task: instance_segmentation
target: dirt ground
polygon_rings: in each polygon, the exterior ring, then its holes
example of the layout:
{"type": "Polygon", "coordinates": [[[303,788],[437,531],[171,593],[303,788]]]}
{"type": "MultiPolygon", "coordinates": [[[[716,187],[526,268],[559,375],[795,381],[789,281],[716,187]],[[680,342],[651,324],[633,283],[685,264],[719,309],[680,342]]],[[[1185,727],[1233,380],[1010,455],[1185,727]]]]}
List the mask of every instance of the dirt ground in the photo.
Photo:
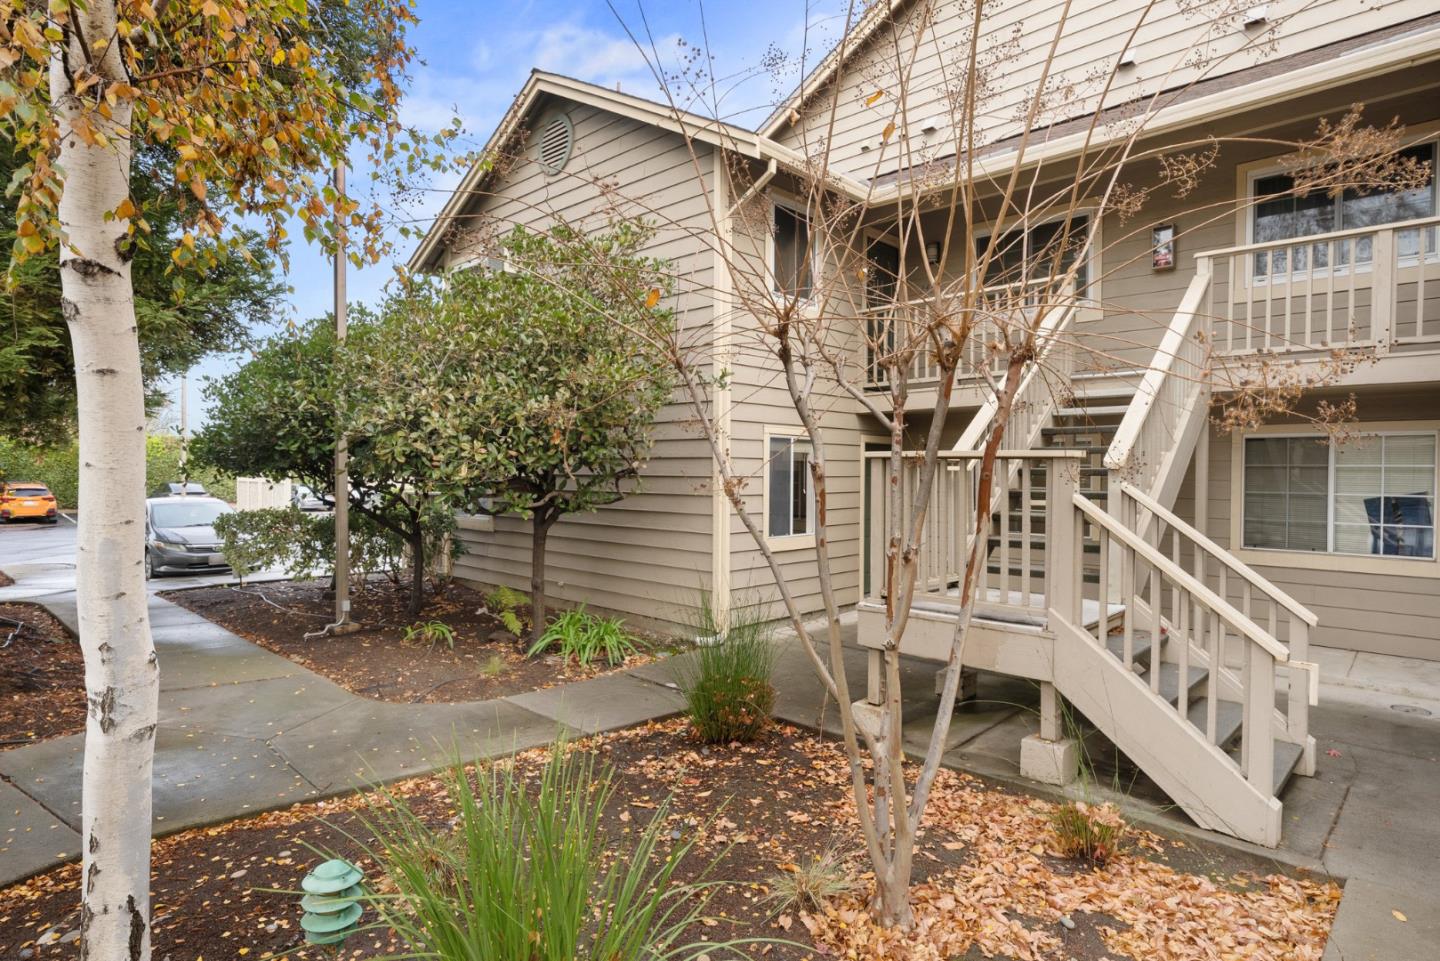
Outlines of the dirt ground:
{"type": "MultiPolygon", "coordinates": [[[[578,742],[570,749],[592,751],[616,772],[614,795],[602,815],[607,836],[619,839],[649,821],[669,798],[666,838],[697,838],[696,847],[677,875],[682,883],[707,875],[722,881],[708,907],[708,920],[687,934],[690,940],[774,939],[742,949],[745,957],[793,960],[828,957],[919,959],[977,958],[1176,961],[1228,957],[1260,961],[1316,961],[1340,895],[1330,882],[1267,874],[1232,854],[1134,831],[1120,854],[1101,867],[1060,857],[1047,830],[1050,803],[993,788],[954,771],[941,773],[916,864],[916,929],[900,938],[870,924],[864,909],[866,859],[847,845],[857,836],[844,757],[834,744],[789,727],[777,727],[750,746],[702,747],[681,718],[578,742]],[[803,870],[814,853],[837,845],[860,889],[819,909],[775,904],[775,879],[803,870]]],[[[265,889],[296,890],[303,873],[331,852],[359,860],[373,882],[377,871],[346,832],[365,838],[357,813],[364,801],[354,797],[289,809],[156,841],[153,879],[155,958],[173,961],[323,957],[302,947],[297,899],[265,889]]],[[[0,957],[77,958],[79,867],[69,866],[0,891],[0,957]]],[[[454,815],[439,781],[423,777],[393,787],[436,825],[454,815]]],[[[353,936],[338,957],[372,958],[403,949],[382,931],[353,936]]],[[[542,750],[522,754],[516,763],[538,768],[547,754],[542,750]]]]}
{"type": "MultiPolygon", "coordinates": [[[[487,610],[481,594],[459,585],[451,586],[442,597],[428,596],[418,622],[443,621],[454,633],[454,648],[444,641],[432,645],[404,639],[406,630],[418,621],[407,614],[408,587],[375,580],[352,601],[352,617],[363,629],[346,635],[308,640],[303,636],[322,627],[332,619],[333,604],[324,581],[312,580],[259,583],[242,587],[219,586],[168,592],[163,596],[257,644],[317,672],[358,695],[386,701],[409,703],[463,702],[488,699],[543,688],[604,673],[609,665],[584,669],[553,656],[525,657],[527,645],[505,630],[498,617],[487,610]]],[[[632,667],[651,658],[643,654],[613,668],[632,667]]]]}
{"type": "Polygon", "coordinates": [[[17,629],[11,621],[0,620],[0,695],[0,751],[49,738],[81,732],[85,728],[86,708],[83,663],[79,645],[61,623],[36,604],[0,604],[0,617],[19,621],[23,624],[6,645],[6,639],[17,629]]]}

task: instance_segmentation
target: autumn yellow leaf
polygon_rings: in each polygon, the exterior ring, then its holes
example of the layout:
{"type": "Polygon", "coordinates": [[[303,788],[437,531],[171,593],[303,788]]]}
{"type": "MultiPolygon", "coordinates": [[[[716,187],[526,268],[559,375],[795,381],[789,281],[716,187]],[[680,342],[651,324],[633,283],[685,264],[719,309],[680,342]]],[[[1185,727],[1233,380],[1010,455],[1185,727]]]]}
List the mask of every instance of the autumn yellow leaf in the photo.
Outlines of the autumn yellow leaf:
{"type": "Polygon", "coordinates": [[[127,197],[115,210],[115,216],[119,219],[133,219],[139,211],[131,199],[127,197]]]}
{"type": "Polygon", "coordinates": [[[654,308],[659,302],[661,295],[659,288],[652,288],[647,295],[645,303],[647,308],[654,308]]]}
{"type": "Polygon", "coordinates": [[[884,90],[877,90],[866,99],[865,104],[867,106],[872,106],[884,97],[884,90]]]}
{"type": "Polygon", "coordinates": [[[883,142],[888,142],[894,133],[896,127],[895,123],[892,121],[887,124],[882,133],[881,138],[883,142]]]}
{"type": "Polygon", "coordinates": [[[1392,909],[1392,914],[1398,922],[1407,922],[1408,920],[1407,916],[1399,910],[1392,909]]]}

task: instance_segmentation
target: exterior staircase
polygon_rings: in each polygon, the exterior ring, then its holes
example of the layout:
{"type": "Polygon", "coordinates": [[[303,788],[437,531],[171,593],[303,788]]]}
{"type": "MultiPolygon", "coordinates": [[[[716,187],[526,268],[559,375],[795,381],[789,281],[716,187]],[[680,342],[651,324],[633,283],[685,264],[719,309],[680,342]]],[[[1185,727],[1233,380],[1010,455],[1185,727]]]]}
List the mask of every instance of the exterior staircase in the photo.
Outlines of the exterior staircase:
{"type": "MultiPolygon", "coordinates": [[[[1274,847],[1280,839],[1283,788],[1293,776],[1314,773],[1314,740],[1308,734],[1308,712],[1319,680],[1307,652],[1314,615],[1170,510],[1208,418],[1209,398],[1200,307],[1210,279],[1203,271],[1187,292],[1151,366],[1139,372],[1064,375],[1073,396],[1056,401],[1052,374],[1066,362],[1048,343],[1018,389],[1016,411],[997,470],[966,666],[1032,678],[1061,696],[1202,826],[1274,847]]],[[[969,532],[980,446],[995,411],[983,407],[938,475],[918,562],[917,594],[900,650],[941,661],[948,659],[969,532]]],[[[877,649],[883,641],[885,603],[876,596],[860,604],[860,643],[877,649]]],[[[888,484],[877,482],[871,463],[870,518],[884,518],[888,484]]],[[[1054,711],[1055,697],[1042,697],[1042,734],[1062,738],[1054,711]]],[[[880,695],[878,649],[871,660],[870,697],[880,695]]],[[[1052,328],[1063,333],[1069,318],[1061,316],[1052,328]]],[[[902,479],[898,496],[915,488],[902,479]]]]}

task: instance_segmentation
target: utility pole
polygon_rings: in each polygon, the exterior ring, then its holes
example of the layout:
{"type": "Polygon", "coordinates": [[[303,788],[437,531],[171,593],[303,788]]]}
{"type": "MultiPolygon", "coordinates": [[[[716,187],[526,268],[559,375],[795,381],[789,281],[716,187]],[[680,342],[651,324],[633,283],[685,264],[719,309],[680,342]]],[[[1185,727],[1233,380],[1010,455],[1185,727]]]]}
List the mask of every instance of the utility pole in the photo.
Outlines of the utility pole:
{"type": "MultiPolygon", "coordinates": [[[[349,521],[348,513],[348,454],[345,428],[337,420],[337,436],[334,465],[334,511],[336,550],[334,573],[335,589],[335,619],[328,631],[334,634],[348,633],[359,628],[350,619],[349,521]]],[[[343,348],[347,333],[346,259],[346,232],[341,222],[337,230],[337,242],[334,260],[334,310],[337,354],[343,348]]],[[[335,167],[334,184],[338,201],[345,197],[345,165],[343,160],[335,167]]]]}
{"type": "Polygon", "coordinates": [[[188,493],[188,485],[189,481],[188,468],[188,371],[181,374],[180,396],[180,479],[182,486],[182,493],[188,493]]]}

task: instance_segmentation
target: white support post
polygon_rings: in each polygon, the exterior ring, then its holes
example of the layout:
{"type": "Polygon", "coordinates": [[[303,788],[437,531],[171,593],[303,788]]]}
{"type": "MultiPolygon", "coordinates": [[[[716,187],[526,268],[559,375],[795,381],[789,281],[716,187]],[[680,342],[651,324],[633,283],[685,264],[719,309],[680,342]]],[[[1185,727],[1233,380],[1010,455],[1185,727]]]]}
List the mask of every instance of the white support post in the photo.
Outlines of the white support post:
{"type": "Polygon", "coordinates": [[[884,701],[884,652],[879,649],[868,649],[867,654],[867,690],[866,701],[872,705],[881,705],[884,701]]]}
{"type": "Polygon", "coordinates": [[[1077,579],[1072,566],[1077,553],[1075,510],[1072,505],[1077,486],[1077,473],[1072,460],[1057,459],[1051,462],[1047,475],[1045,538],[1044,552],[1046,604],[1049,612],[1057,613],[1083,627],[1075,613],[1081,604],[1076,592],[1077,579]]]}
{"type": "Polygon", "coordinates": [[[1274,736],[1273,725],[1275,678],[1275,662],[1272,656],[1257,643],[1247,642],[1246,688],[1243,692],[1243,760],[1245,777],[1253,787],[1265,797],[1274,796],[1274,736]]]}
{"type": "MultiPolygon", "coordinates": [[[[1394,326],[1396,310],[1395,283],[1395,231],[1391,229],[1381,229],[1373,236],[1372,247],[1371,332],[1377,356],[1389,353],[1394,336],[1394,326]]],[[[1358,238],[1352,245],[1352,259],[1358,260],[1358,238]]],[[[1351,263],[1352,279],[1358,268],[1358,263],[1351,263]]]]}

